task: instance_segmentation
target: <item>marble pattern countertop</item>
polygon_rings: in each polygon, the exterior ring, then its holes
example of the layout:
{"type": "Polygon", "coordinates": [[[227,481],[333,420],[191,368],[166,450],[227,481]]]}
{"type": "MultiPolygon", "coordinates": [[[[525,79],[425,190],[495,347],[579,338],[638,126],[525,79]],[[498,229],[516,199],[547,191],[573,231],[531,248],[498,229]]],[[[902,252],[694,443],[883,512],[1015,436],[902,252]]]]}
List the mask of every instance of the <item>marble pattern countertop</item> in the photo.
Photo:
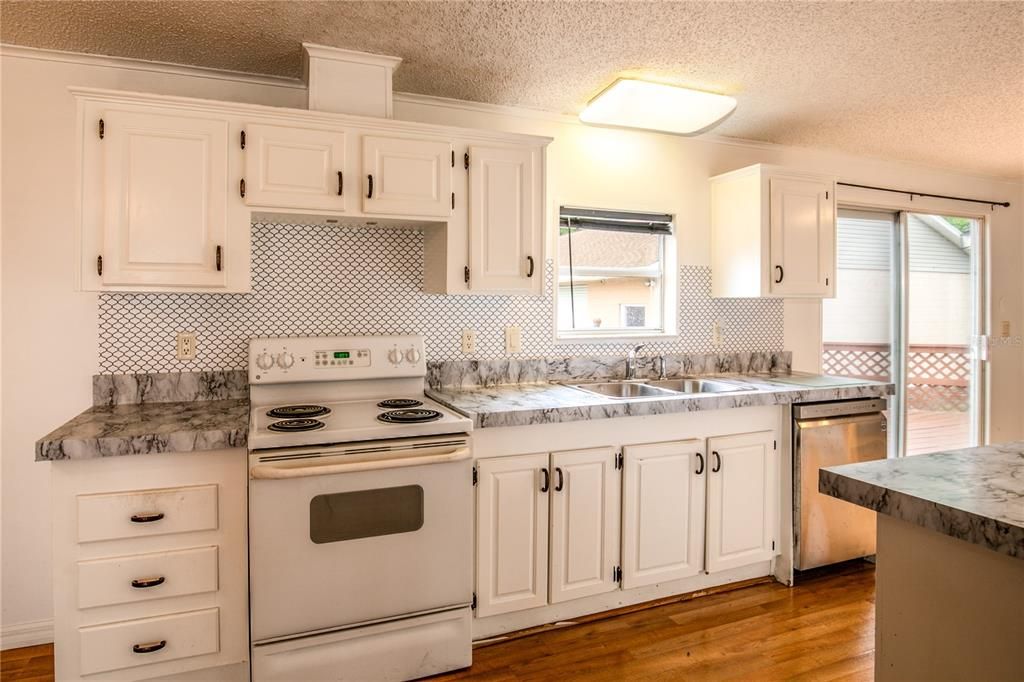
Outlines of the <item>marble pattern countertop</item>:
{"type": "Polygon", "coordinates": [[[36,461],[48,461],[173,452],[189,452],[246,446],[249,420],[249,404],[247,399],[184,401],[94,406],[36,442],[36,461]]]}
{"type": "Polygon", "coordinates": [[[665,397],[618,399],[593,394],[568,385],[545,383],[491,386],[460,389],[444,388],[426,390],[429,397],[473,419],[475,428],[533,425],[619,417],[652,415],[743,407],[885,396],[892,393],[892,385],[869,381],[829,387],[806,387],[772,382],[770,377],[743,375],[727,375],[719,378],[743,384],[752,390],[725,393],[669,395],[665,397]]]}
{"type": "Polygon", "coordinates": [[[825,468],[819,473],[819,488],[821,492],[895,518],[1017,558],[1024,559],[1024,441],[825,468]]]}

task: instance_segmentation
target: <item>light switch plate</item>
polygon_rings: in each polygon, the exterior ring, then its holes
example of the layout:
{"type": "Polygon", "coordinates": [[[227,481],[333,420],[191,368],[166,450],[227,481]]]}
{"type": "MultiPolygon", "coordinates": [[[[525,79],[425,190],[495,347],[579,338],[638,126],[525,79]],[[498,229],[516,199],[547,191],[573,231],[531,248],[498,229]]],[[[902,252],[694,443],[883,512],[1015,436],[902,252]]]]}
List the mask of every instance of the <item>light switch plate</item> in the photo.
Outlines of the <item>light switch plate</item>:
{"type": "Polygon", "coordinates": [[[522,349],[521,338],[521,328],[516,325],[510,325],[505,327],[505,345],[506,353],[511,354],[520,353],[522,349]]]}
{"type": "Polygon", "coordinates": [[[473,354],[476,350],[476,330],[467,328],[462,330],[462,352],[465,354],[473,354]]]}

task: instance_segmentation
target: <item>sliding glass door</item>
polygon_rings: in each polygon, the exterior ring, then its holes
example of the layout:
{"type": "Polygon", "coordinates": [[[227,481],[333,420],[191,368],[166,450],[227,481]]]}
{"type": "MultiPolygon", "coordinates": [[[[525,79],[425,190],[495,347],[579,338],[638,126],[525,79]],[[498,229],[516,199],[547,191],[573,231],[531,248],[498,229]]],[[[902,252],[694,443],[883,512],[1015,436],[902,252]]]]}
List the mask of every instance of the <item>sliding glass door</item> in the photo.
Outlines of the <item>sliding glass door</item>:
{"type": "Polygon", "coordinates": [[[837,226],[837,296],[823,303],[823,369],[824,373],[895,382],[898,391],[890,403],[890,456],[901,456],[974,445],[980,441],[983,412],[980,385],[983,358],[971,351],[982,327],[978,222],[949,216],[886,212],[840,210],[837,226]]]}

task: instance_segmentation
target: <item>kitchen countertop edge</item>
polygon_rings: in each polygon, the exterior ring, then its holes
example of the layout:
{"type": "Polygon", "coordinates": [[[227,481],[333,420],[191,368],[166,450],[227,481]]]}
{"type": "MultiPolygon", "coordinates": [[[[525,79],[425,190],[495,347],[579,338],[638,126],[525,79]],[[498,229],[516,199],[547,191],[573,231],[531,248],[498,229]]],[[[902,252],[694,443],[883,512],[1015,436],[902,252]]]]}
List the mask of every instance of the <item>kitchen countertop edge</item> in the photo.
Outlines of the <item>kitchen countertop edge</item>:
{"type": "Polygon", "coordinates": [[[1024,516],[1011,518],[1013,499],[1024,499],[1024,486],[1019,490],[1009,488],[1014,480],[1013,471],[1024,465],[1024,441],[1012,443],[938,452],[903,458],[853,464],[820,469],[819,492],[894,518],[1019,559],[1024,559],[1024,516]],[[958,488],[956,495],[948,495],[940,486],[952,480],[958,488]],[[982,509],[986,505],[1006,505],[1001,517],[989,509],[982,509]]]}

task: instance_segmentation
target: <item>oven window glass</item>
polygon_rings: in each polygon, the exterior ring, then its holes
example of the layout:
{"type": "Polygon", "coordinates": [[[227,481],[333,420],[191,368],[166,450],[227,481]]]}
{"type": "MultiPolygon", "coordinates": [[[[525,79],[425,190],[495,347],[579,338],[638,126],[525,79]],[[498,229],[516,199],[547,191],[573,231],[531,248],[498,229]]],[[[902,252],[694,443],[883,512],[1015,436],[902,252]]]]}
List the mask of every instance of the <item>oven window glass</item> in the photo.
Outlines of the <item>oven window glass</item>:
{"type": "Polygon", "coordinates": [[[405,486],[320,495],[313,497],[310,502],[310,538],[315,544],[320,544],[416,531],[423,526],[423,488],[418,485],[405,486]]]}

